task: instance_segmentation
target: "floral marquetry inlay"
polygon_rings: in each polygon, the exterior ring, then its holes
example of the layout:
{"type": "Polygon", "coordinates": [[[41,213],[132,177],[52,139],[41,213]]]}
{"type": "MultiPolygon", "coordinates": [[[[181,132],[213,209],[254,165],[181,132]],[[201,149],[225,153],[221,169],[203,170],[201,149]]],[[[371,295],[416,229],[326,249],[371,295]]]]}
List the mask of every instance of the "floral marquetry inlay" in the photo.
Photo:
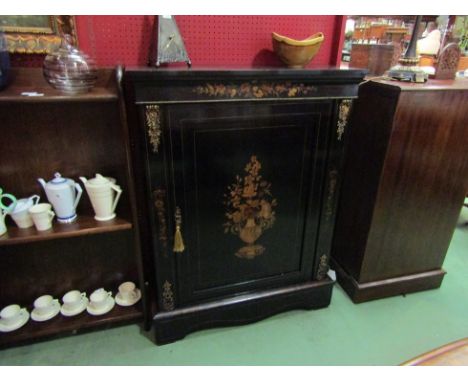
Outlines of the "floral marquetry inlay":
{"type": "Polygon", "coordinates": [[[338,178],[338,171],[336,170],[331,170],[329,173],[328,185],[327,194],[325,205],[325,217],[327,221],[330,220],[333,214],[334,206],[334,200],[337,186],[338,178]]]}
{"type": "MultiPolygon", "coordinates": [[[[160,242],[164,249],[166,249],[168,245],[168,234],[166,218],[165,199],[166,194],[165,190],[161,189],[157,189],[153,191],[154,204],[159,228],[158,238],[160,242]]],[[[168,252],[164,251],[164,256],[167,257],[167,253],[168,252]]]]}
{"type": "Polygon", "coordinates": [[[290,82],[276,83],[269,83],[246,82],[239,84],[226,84],[208,83],[194,88],[194,92],[198,94],[212,97],[229,98],[255,98],[278,97],[283,97],[287,98],[305,96],[315,93],[317,90],[316,86],[306,85],[302,83],[296,84],[290,82]]]}
{"type": "Polygon", "coordinates": [[[239,237],[247,245],[239,249],[235,255],[241,258],[251,259],[263,253],[265,249],[261,244],[254,244],[264,231],[272,227],[275,221],[275,213],[274,209],[277,205],[277,200],[272,196],[270,183],[263,179],[260,173],[262,166],[256,156],[251,156],[250,162],[246,165],[244,170],[246,174],[244,177],[237,175],[234,183],[228,187],[224,203],[227,207],[225,229],[225,233],[231,233],[239,237]]]}

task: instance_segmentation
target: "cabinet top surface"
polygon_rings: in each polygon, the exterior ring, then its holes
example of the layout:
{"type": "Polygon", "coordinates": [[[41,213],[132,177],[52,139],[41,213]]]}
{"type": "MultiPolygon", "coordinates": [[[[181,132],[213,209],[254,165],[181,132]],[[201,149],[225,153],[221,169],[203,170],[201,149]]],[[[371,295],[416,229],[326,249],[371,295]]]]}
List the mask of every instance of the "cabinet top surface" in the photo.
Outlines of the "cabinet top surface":
{"type": "Polygon", "coordinates": [[[468,90],[468,79],[464,78],[459,78],[452,80],[436,80],[430,79],[425,83],[414,83],[398,81],[385,80],[377,79],[371,81],[377,84],[399,88],[402,91],[425,91],[448,90],[468,90]]]}
{"type": "Polygon", "coordinates": [[[172,68],[128,68],[125,73],[134,80],[155,79],[175,80],[220,79],[269,79],[300,80],[318,80],[333,81],[360,82],[366,74],[368,70],[362,69],[344,69],[331,68],[309,69],[268,68],[254,69],[236,69],[214,68],[180,69],[172,68]]]}

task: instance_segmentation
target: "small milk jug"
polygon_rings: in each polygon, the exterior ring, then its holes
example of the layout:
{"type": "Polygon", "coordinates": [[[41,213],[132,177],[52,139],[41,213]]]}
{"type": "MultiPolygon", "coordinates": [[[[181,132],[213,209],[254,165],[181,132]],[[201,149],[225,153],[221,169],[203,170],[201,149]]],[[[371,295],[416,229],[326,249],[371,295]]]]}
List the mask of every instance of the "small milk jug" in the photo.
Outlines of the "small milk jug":
{"type": "Polygon", "coordinates": [[[106,221],[115,218],[115,209],[122,192],[121,187],[115,184],[115,180],[112,178],[105,177],[97,173],[95,178],[88,180],[84,177],[80,177],[80,179],[84,184],[92,205],[95,212],[95,219],[99,221],[106,221]]]}
{"type": "Polygon", "coordinates": [[[77,206],[82,194],[82,187],[71,179],[63,178],[60,173],[54,173],[54,179],[46,183],[42,178],[37,179],[43,187],[49,201],[52,205],[56,214],[58,222],[63,223],[71,223],[77,218],[76,211],[77,206]]]}
{"type": "Polygon", "coordinates": [[[33,221],[28,211],[31,207],[39,202],[40,198],[37,194],[27,198],[18,199],[16,207],[10,212],[10,216],[15,222],[19,228],[28,228],[34,225],[33,221]]]}

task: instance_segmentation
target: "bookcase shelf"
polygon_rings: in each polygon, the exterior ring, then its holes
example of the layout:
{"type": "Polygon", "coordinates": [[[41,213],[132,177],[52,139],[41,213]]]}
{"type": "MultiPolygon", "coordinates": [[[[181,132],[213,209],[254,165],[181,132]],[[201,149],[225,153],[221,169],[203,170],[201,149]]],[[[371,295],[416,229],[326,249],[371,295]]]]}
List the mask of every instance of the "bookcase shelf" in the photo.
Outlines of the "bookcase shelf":
{"type": "Polygon", "coordinates": [[[17,227],[8,227],[8,232],[0,237],[0,247],[8,245],[23,244],[40,241],[82,236],[124,230],[128,230],[132,228],[131,222],[121,218],[116,218],[110,221],[104,222],[100,222],[89,216],[79,216],[75,222],[67,224],[62,224],[55,222],[50,230],[44,231],[38,231],[33,227],[25,229],[21,229],[17,227]]]}

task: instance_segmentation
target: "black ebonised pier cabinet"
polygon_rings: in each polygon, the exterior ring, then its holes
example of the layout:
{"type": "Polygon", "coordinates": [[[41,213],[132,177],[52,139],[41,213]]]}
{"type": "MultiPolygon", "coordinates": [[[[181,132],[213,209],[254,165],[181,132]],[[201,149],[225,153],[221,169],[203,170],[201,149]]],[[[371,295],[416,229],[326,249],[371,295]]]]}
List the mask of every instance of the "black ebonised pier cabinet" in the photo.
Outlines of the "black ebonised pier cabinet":
{"type": "Polygon", "coordinates": [[[194,330],[218,326],[242,324],[256,321],[286,310],[323,308],[329,305],[333,282],[327,275],[337,199],[340,186],[348,116],[365,70],[183,70],[137,69],[126,71],[124,77],[140,239],[145,265],[145,287],[150,304],[147,326],[155,343],[162,344],[178,340],[194,330]]]}

